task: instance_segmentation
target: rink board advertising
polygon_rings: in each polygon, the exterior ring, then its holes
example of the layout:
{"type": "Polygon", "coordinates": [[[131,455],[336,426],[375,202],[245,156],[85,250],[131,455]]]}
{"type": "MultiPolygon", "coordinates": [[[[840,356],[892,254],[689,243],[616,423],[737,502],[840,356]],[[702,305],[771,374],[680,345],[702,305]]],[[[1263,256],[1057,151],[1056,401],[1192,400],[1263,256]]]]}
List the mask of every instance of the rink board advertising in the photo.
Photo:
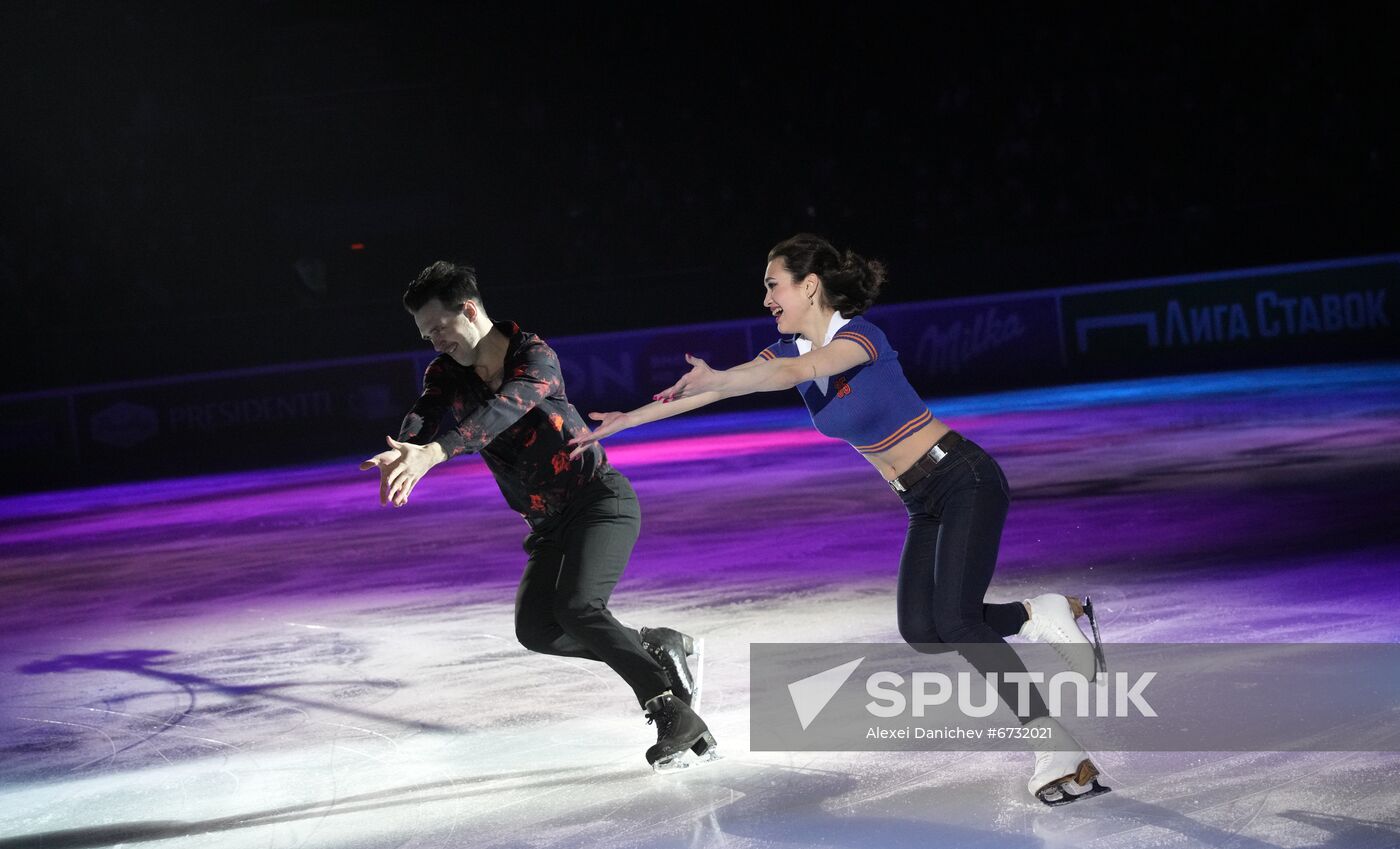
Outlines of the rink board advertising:
{"type": "MultiPolygon", "coordinates": [[[[925,399],[1005,388],[1253,367],[1400,357],[1397,306],[1400,295],[1400,256],[1384,256],[983,297],[876,305],[869,318],[884,330],[913,386],[925,399]]],[[[367,451],[393,431],[416,396],[432,352],[426,348],[406,353],[0,396],[7,438],[0,453],[15,472],[0,489],[41,488],[174,474],[319,461],[367,451]]],[[[684,374],[687,351],[720,368],[748,361],[779,337],[770,317],[545,339],[558,352],[571,400],[582,412],[631,409],[684,374]]],[[[729,410],[795,403],[789,393],[761,393],[724,402],[729,410]]]]}
{"type": "Polygon", "coordinates": [[[1333,360],[1349,360],[1400,355],[1399,312],[1400,262],[1369,264],[1329,263],[1277,271],[1211,275],[1207,279],[1168,283],[1069,290],[1061,294],[1066,371],[1079,380],[1333,360]]]}

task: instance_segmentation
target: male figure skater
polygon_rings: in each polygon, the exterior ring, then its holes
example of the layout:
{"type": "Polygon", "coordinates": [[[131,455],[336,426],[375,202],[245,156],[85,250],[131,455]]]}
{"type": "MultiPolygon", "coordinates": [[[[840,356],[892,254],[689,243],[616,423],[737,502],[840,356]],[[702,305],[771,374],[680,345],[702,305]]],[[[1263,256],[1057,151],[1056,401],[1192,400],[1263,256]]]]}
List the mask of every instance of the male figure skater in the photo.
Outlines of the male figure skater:
{"type": "Polygon", "coordinates": [[[629,481],[612,467],[597,443],[571,460],[568,441],[589,431],[568,399],[556,354],[543,340],[508,321],[492,322],[485,313],[473,267],[439,261],[423,270],[404,293],[403,301],[422,337],[439,353],[426,370],[422,394],[402,423],[398,439],[387,438],[389,449],[363,462],[359,468],[380,470],[380,503],[404,507],[418,481],[435,466],[461,454],[481,453],[508,504],[523,516],[531,530],[524,543],[529,555],[515,599],[515,630],[521,645],[535,652],[603,661],[629,685],[658,731],[658,741],[645,752],[648,762],[657,770],[683,766],[685,750],[712,757],[715,742],[705,723],[690,707],[696,688],[685,658],[694,651],[692,638],[668,628],[632,630],[616,621],[606,604],[626,565],[640,529],[640,510],[629,481]],[[439,433],[445,416],[453,425],[439,433]]]}

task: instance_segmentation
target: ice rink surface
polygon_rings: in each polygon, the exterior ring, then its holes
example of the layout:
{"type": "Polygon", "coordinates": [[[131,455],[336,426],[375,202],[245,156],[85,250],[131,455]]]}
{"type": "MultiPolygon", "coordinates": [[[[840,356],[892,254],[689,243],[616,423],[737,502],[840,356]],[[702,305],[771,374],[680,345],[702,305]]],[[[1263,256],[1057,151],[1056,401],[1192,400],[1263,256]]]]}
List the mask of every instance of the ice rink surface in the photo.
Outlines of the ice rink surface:
{"type": "MultiPolygon", "coordinates": [[[[530,654],[514,643],[511,608],[525,529],[475,458],[435,469],[403,510],[379,508],[376,479],[354,462],[15,497],[0,503],[0,849],[115,846],[272,847],[1170,847],[1400,847],[1400,753],[1101,753],[1112,794],[1051,810],[1026,795],[1030,753],[774,753],[748,751],[749,642],[895,641],[894,580],[905,520],[901,503],[850,448],[816,434],[795,396],[790,411],[683,417],[607,445],[612,462],[635,482],[644,512],[643,535],[611,606],[630,625],[671,625],[706,639],[704,712],[725,758],[668,776],[650,773],[642,754],[655,737],[622,683],[602,664],[530,654]]],[[[990,600],[1013,600],[1051,590],[1094,594],[1108,642],[1395,642],[1400,639],[1400,364],[1210,374],[930,401],[934,412],[997,456],[1012,483],[1014,499],[990,600]]],[[[1400,749],[1400,704],[1390,720],[1400,749]]]]}

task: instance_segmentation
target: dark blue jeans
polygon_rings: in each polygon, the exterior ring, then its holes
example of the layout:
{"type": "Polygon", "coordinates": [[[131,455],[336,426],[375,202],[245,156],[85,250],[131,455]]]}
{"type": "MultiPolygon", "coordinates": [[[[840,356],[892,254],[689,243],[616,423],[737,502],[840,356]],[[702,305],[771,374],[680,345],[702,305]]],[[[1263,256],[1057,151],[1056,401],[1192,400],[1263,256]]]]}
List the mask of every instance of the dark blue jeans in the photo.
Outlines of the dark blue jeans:
{"type": "MultiPolygon", "coordinates": [[[[974,442],[966,439],[954,445],[928,476],[901,495],[910,518],[901,560],[897,596],[899,630],[903,639],[918,651],[932,654],[955,650],[983,674],[998,672],[999,695],[1014,713],[1017,706],[1017,685],[1004,682],[1006,672],[1027,672],[1024,664],[1003,638],[1018,632],[1028,617],[1022,603],[989,604],[984,601],[996,564],[1002,531],[1009,507],[1009,485],[998,463],[974,442]]],[[[1038,688],[1031,687],[1026,720],[1048,714],[1038,688]]]]}

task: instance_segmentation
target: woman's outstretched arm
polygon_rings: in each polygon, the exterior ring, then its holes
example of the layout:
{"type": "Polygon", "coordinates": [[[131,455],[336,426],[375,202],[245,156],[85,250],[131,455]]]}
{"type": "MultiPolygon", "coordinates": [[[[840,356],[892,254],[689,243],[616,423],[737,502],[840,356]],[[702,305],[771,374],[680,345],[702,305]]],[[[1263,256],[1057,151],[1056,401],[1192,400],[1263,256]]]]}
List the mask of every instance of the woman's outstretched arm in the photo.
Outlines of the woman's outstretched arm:
{"type": "Polygon", "coordinates": [[[742,366],[725,370],[713,370],[701,359],[686,355],[692,369],[675,384],[653,397],[665,403],[678,403],[687,399],[716,393],[720,399],[764,391],[778,391],[792,388],[803,382],[842,373],[870,361],[868,350],[850,339],[836,339],[827,345],[795,358],[758,359],[742,366]]]}
{"type": "MultiPolygon", "coordinates": [[[[569,445],[574,448],[569,457],[575,458],[590,444],[623,430],[653,421],[671,417],[708,405],[724,397],[717,393],[698,393],[681,401],[671,402],[662,402],[658,394],[652,403],[628,412],[589,413],[589,418],[601,423],[588,434],[570,441],[569,445]]],[[[734,367],[730,371],[742,371],[754,368],[768,361],[762,357],[758,357],[753,360],[734,367]]]]}

